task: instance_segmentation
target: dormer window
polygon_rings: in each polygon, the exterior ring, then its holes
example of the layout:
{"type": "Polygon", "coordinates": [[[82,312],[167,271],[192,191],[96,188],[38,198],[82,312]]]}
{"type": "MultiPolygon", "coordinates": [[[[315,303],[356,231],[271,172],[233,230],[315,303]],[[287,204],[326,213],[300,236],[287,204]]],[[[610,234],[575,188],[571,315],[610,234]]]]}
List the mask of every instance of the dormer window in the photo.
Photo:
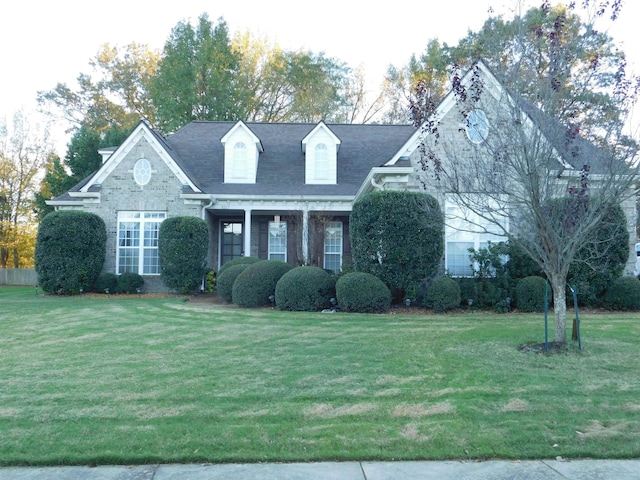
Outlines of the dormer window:
{"type": "Polygon", "coordinates": [[[248,183],[255,184],[257,175],[259,156],[263,149],[261,142],[248,126],[242,122],[238,122],[222,137],[221,141],[224,146],[224,183],[248,183]]]}
{"type": "Polygon", "coordinates": [[[233,152],[233,156],[231,177],[235,179],[242,179],[246,176],[248,155],[246,143],[242,142],[238,142],[234,144],[233,152]]]}
{"type": "Polygon", "coordinates": [[[323,143],[318,143],[315,148],[314,168],[315,178],[318,180],[329,180],[329,156],[328,152],[327,145],[323,143]]]}
{"type": "Polygon", "coordinates": [[[338,181],[337,168],[337,157],[338,151],[341,141],[324,122],[320,122],[302,141],[302,148],[305,155],[305,184],[336,184],[338,181]]]}

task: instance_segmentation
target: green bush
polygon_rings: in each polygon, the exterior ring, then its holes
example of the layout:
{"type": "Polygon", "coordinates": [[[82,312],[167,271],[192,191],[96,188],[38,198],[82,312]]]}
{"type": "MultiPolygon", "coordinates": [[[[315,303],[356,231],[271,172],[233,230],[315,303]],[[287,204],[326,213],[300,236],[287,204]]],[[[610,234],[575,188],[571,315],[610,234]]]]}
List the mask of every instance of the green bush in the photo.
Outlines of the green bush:
{"type": "Polygon", "coordinates": [[[423,280],[432,277],[439,269],[444,247],[444,219],[437,200],[428,194],[404,191],[375,191],[365,195],[354,204],[350,219],[350,238],[352,249],[352,259],[354,270],[369,273],[379,278],[388,286],[396,300],[401,300],[423,280]]]}
{"type": "Polygon", "coordinates": [[[433,282],[426,292],[424,305],[434,310],[434,312],[440,313],[460,307],[461,297],[460,287],[456,281],[449,277],[441,277],[433,282]]]}
{"type": "Polygon", "coordinates": [[[382,280],[371,274],[363,272],[356,272],[343,275],[337,280],[336,287],[336,297],[340,309],[349,312],[374,313],[382,313],[389,310],[391,302],[391,292],[382,280]]]}
{"type": "Polygon", "coordinates": [[[144,283],[144,280],[142,276],[136,273],[132,272],[125,272],[117,277],[117,293],[125,293],[129,294],[136,293],[138,288],[141,289],[144,283]]]}
{"type": "Polygon", "coordinates": [[[38,277],[38,283],[45,292],[52,293],[70,294],[79,293],[80,289],[89,291],[98,277],[102,269],[106,253],[106,228],[103,220],[97,215],[81,211],[68,210],[50,212],[41,221],[38,232],[35,254],[35,267],[38,277]]]}
{"type": "Polygon", "coordinates": [[[200,285],[205,272],[209,238],[208,227],[205,221],[196,217],[185,216],[168,218],[162,222],[160,226],[158,243],[161,274],[164,282],[167,287],[174,289],[181,293],[190,293],[200,285]]]}
{"type": "Polygon", "coordinates": [[[215,270],[211,269],[210,269],[206,272],[205,279],[205,291],[206,293],[210,293],[214,292],[216,286],[217,276],[215,270]]]}
{"type": "Polygon", "coordinates": [[[323,269],[315,266],[299,266],[287,272],[281,277],[276,286],[275,295],[276,306],[281,310],[302,311],[317,311],[330,306],[329,300],[335,295],[335,277],[323,269]]]}
{"type": "Polygon", "coordinates": [[[232,293],[233,285],[238,275],[251,265],[248,263],[233,265],[221,271],[217,278],[217,291],[220,298],[229,303],[232,303],[232,293]]]}
{"type": "Polygon", "coordinates": [[[93,287],[93,290],[98,293],[107,293],[107,289],[109,294],[114,294],[117,292],[118,284],[118,275],[111,273],[104,273],[99,276],[96,281],[93,287]]]}
{"type": "Polygon", "coordinates": [[[277,283],[284,274],[293,268],[293,267],[284,261],[276,260],[265,260],[251,264],[237,276],[232,288],[232,297],[233,303],[246,308],[258,307],[270,305],[269,296],[275,293],[277,283]]]}
{"type": "Polygon", "coordinates": [[[632,311],[636,311],[640,310],[640,279],[630,276],[625,276],[615,280],[607,291],[605,296],[607,308],[613,310],[632,311]]]}
{"type": "Polygon", "coordinates": [[[547,280],[539,276],[529,276],[519,280],[519,281],[516,287],[516,302],[518,310],[522,312],[540,312],[544,311],[544,300],[547,280]]]}
{"type": "Polygon", "coordinates": [[[576,289],[580,304],[592,307],[601,307],[608,287],[613,284],[615,280],[621,276],[629,256],[629,236],[626,217],[621,207],[617,205],[608,210],[598,227],[576,254],[575,258],[570,267],[567,282],[576,289]]]}
{"type": "Polygon", "coordinates": [[[256,263],[264,260],[256,257],[245,256],[241,257],[237,257],[232,260],[228,261],[221,266],[218,271],[218,276],[226,269],[232,266],[240,264],[251,264],[256,263]]]}

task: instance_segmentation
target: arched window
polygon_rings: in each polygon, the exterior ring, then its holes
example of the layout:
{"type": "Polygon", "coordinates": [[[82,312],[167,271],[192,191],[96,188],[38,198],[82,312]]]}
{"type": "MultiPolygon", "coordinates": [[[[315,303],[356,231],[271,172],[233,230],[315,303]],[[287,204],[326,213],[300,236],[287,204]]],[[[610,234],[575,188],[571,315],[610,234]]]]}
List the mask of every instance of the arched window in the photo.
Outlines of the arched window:
{"type": "Polygon", "coordinates": [[[314,175],[316,180],[324,180],[329,178],[329,160],[328,149],[325,143],[318,143],[315,148],[314,169],[314,175]]]}
{"type": "Polygon", "coordinates": [[[243,142],[237,142],[234,146],[233,154],[232,173],[232,178],[242,178],[246,177],[247,173],[247,162],[248,152],[246,144],[243,142]]]}

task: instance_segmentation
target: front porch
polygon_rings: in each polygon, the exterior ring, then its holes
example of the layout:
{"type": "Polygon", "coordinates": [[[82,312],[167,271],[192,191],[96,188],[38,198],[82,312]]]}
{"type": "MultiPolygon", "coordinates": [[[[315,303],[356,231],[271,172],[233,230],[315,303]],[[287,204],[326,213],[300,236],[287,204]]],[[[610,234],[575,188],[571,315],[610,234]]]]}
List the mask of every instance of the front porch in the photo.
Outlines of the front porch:
{"type": "Polygon", "coordinates": [[[209,266],[217,270],[225,263],[235,258],[243,256],[251,256],[264,259],[275,259],[285,261],[294,266],[311,265],[338,272],[351,260],[351,251],[349,237],[349,220],[350,208],[317,210],[311,205],[306,204],[300,208],[271,208],[257,205],[241,208],[210,208],[205,210],[205,219],[209,227],[209,249],[207,261],[209,266]]]}

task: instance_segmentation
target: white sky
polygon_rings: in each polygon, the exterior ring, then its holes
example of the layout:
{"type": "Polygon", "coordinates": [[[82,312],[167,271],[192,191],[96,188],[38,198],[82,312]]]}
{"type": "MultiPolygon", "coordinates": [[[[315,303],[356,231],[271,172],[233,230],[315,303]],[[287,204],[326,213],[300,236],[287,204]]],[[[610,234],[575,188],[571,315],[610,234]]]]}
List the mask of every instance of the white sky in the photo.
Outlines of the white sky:
{"type": "MultiPolygon", "coordinates": [[[[165,2],[142,0],[112,0],[103,2],[86,0],[9,0],[3,5],[0,18],[0,117],[8,120],[14,111],[23,108],[28,112],[34,109],[38,90],[52,90],[59,81],[73,86],[78,73],[91,73],[89,62],[105,43],[121,47],[134,41],[161,50],[173,27],[181,20],[194,20],[205,11],[214,23],[220,16],[226,20],[231,34],[249,29],[256,36],[265,36],[287,49],[306,49],[342,60],[354,68],[364,65],[371,89],[379,84],[388,64],[403,66],[412,54],[421,54],[430,38],[436,38],[453,45],[470,30],[478,30],[487,17],[490,6],[499,14],[515,7],[516,0],[396,0],[385,2],[350,0],[327,0],[312,3],[287,0],[177,0],[165,2]]],[[[621,43],[630,60],[640,66],[640,40],[634,40],[634,30],[640,17],[640,1],[625,0],[622,15],[609,29],[614,40],[621,43]]],[[[528,2],[537,6],[541,0],[528,2]]]]}

